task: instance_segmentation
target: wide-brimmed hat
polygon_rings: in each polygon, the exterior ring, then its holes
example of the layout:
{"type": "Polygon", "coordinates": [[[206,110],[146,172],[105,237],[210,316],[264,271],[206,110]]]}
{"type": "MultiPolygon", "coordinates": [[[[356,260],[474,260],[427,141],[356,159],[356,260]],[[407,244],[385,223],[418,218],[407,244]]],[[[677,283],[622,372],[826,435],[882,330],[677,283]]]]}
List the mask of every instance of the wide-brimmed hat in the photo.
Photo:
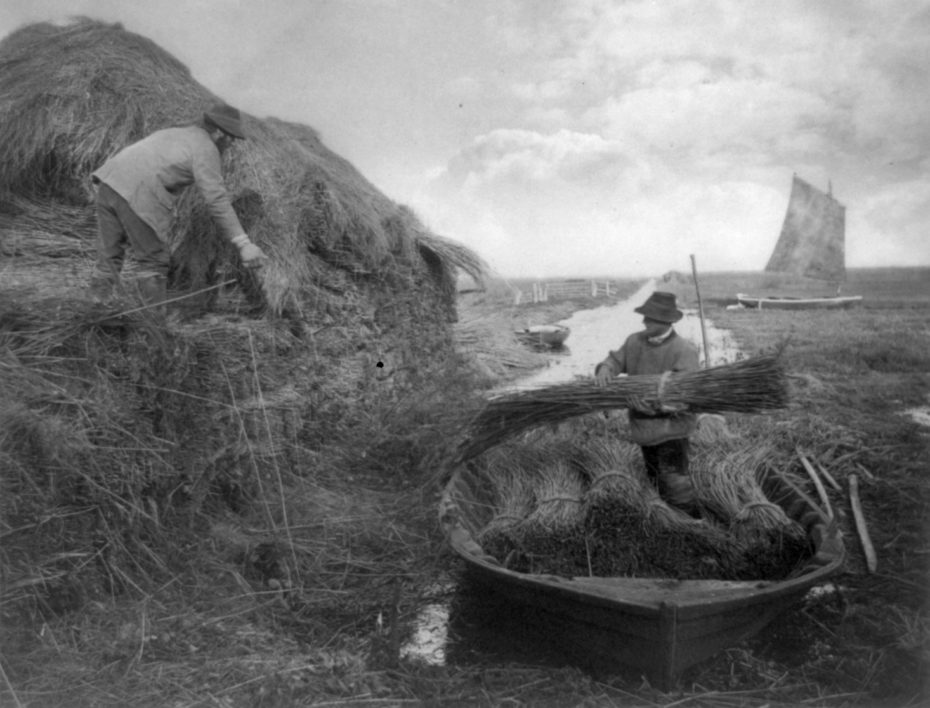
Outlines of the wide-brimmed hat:
{"type": "Polygon", "coordinates": [[[634,311],[654,320],[671,324],[678,321],[683,317],[683,313],[677,309],[676,300],[676,296],[672,293],[655,291],[647,300],[643,305],[635,309],[634,311]]]}
{"type": "Polygon", "coordinates": [[[217,104],[204,113],[204,120],[214,125],[232,137],[244,140],[246,136],[242,127],[241,118],[239,110],[226,104],[217,104]]]}

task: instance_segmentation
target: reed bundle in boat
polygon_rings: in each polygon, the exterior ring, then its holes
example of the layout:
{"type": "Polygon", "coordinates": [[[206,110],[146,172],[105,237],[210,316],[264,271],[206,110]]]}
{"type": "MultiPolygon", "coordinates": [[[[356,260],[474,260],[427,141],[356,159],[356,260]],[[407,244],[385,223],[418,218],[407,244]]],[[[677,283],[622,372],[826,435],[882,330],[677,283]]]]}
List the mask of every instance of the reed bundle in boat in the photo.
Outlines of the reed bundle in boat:
{"type": "Polygon", "coordinates": [[[737,448],[733,445],[718,445],[697,450],[692,458],[691,475],[698,497],[719,516],[729,520],[733,531],[748,535],[752,532],[760,534],[771,533],[804,533],[800,528],[791,528],[793,523],[780,507],[770,502],[759,481],[764,467],[777,453],[773,446],[762,441],[757,441],[750,447],[737,448]]]}
{"type": "Polygon", "coordinates": [[[533,481],[540,466],[546,462],[546,450],[544,446],[517,445],[505,445],[497,448],[482,460],[485,467],[483,475],[492,494],[487,503],[492,515],[490,520],[481,531],[478,538],[485,550],[493,555],[509,551],[515,543],[513,535],[517,527],[522,524],[535,505],[536,490],[533,481]]]}
{"type": "Polygon", "coordinates": [[[649,485],[641,468],[639,448],[619,440],[592,440],[586,450],[585,470],[589,483],[584,499],[584,513],[588,530],[616,527],[629,523],[641,523],[646,513],[645,487],[649,485]]]}
{"type": "Polygon", "coordinates": [[[479,540],[506,532],[523,522],[535,505],[535,490],[525,470],[510,468],[495,472],[490,478],[494,484],[495,498],[497,502],[493,517],[483,530],[479,540]]]}
{"type": "Polygon", "coordinates": [[[590,440],[585,447],[584,471],[589,480],[589,487],[585,497],[588,502],[599,497],[619,495],[638,506],[642,505],[642,486],[646,481],[640,464],[641,454],[638,447],[621,440],[609,438],[590,440]]]}
{"type": "Polygon", "coordinates": [[[741,546],[745,567],[742,572],[748,577],[767,577],[780,572],[803,554],[806,544],[805,532],[801,525],[787,516],[783,509],[769,499],[763,490],[760,481],[766,463],[777,455],[775,447],[762,441],[757,441],[752,447],[736,449],[732,446],[723,445],[698,451],[692,461],[692,475],[699,497],[704,505],[714,510],[717,515],[728,520],[729,537],[741,546]]]}
{"type": "Polygon", "coordinates": [[[597,411],[633,407],[661,412],[735,412],[752,413],[783,407],[788,399],[787,377],[779,358],[772,354],[701,370],[685,372],[669,372],[659,375],[618,377],[602,387],[591,381],[580,381],[504,394],[490,401],[471,424],[468,437],[459,448],[459,460],[468,460],[508,438],[539,425],[555,423],[597,411]]]}
{"type": "Polygon", "coordinates": [[[584,491],[584,481],[580,474],[565,460],[557,460],[538,470],[535,485],[535,507],[527,516],[523,525],[523,531],[530,532],[560,533],[577,529],[582,519],[582,498],[584,491]]]}
{"type": "Polygon", "coordinates": [[[692,478],[699,503],[713,507],[714,516],[696,519],[669,505],[646,476],[639,448],[621,439],[605,436],[550,440],[548,436],[532,435],[496,447],[472,464],[482,464],[496,493],[495,514],[479,539],[484,549],[514,571],[572,576],[576,575],[727,579],[732,580],[785,577],[807,552],[802,528],[766,497],[756,472],[777,453],[773,443],[758,440],[749,448],[725,435],[715,447],[694,446],[692,478]],[[513,518],[522,514],[524,519],[517,524],[513,518]]]}

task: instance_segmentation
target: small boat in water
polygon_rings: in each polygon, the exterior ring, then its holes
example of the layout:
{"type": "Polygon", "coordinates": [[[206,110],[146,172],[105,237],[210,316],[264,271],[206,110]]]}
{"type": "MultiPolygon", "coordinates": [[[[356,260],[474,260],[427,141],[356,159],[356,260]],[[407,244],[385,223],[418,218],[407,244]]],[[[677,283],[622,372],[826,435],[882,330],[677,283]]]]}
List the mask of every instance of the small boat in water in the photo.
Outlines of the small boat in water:
{"type": "Polygon", "coordinates": [[[545,625],[547,637],[570,653],[640,669],[661,690],[673,688],[683,670],[759,632],[786,609],[799,602],[815,586],[823,583],[841,568],[846,552],[836,523],[826,517],[807,496],[779,475],[771,474],[763,481],[767,497],[803,528],[809,548],[799,567],[782,579],[721,580],[656,577],[565,576],[513,570],[482,546],[481,539],[502,506],[489,472],[463,464],[453,472],[440,500],[440,522],[450,546],[464,563],[468,577],[501,598],[533,613],[536,622],[545,625]]]}
{"type": "Polygon", "coordinates": [[[836,296],[814,297],[766,296],[754,296],[738,293],[736,297],[738,302],[743,308],[796,310],[817,309],[849,308],[862,302],[862,296],[836,296]]]}
{"type": "Polygon", "coordinates": [[[550,325],[538,325],[529,327],[515,332],[518,339],[523,343],[531,346],[543,348],[558,348],[562,346],[570,333],[570,328],[556,324],[550,325]]]}
{"type": "Polygon", "coordinates": [[[779,238],[764,270],[768,273],[779,274],[796,278],[830,282],[836,285],[836,295],[812,296],[799,294],[762,296],[740,293],[736,296],[740,306],[755,309],[818,309],[845,308],[860,304],[862,296],[840,296],[840,285],[846,278],[845,253],[845,206],[832,196],[832,186],[825,193],[794,174],[788,205],[779,238]]]}

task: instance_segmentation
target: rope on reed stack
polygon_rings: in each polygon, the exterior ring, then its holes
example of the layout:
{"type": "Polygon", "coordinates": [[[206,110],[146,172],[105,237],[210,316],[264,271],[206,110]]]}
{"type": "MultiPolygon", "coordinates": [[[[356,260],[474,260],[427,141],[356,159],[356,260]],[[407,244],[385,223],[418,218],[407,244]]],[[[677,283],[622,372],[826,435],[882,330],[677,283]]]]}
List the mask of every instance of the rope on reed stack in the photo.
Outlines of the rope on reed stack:
{"type": "Polygon", "coordinates": [[[787,376],[778,355],[766,355],[696,371],[682,372],[668,372],[664,374],[620,377],[601,387],[591,381],[579,381],[501,395],[489,401],[470,426],[469,435],[460,447],[458,459],[464,462],[504,440],[536,426],[560,422],[570,418],[605,410],[624,408],[651,409],[657,414],[730,412],[753,413],[785,407],[788,399],[787,376]]]}

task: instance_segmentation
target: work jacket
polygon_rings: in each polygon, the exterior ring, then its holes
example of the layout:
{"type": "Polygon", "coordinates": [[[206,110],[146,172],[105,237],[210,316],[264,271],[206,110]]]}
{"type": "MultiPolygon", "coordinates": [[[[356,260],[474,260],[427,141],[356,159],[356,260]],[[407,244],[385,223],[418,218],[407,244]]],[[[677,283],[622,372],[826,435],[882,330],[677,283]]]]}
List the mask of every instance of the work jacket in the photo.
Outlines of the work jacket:
{"type": "MultiPolygon", "coordinates": [[[[607,357],[596,366],[595,374],[603,367],[607,367],[613,377],[620,374],[637,375],[658,375],[668,371],[691,371],[699,369],[699,355],[696,347],[673,330],[669,336],[659,343],[649,343],[644,331],[631,334],[618,350],[610,351],[607,357]]],[[[687,438],[693,433],[697,422],[693,413],[662,414],[651,415],[630,409],[629,416],[632,442],[644,446],[656,445],[669,440],[687,438]]]]}
{"type": "Polygon", "coordinates": [[[196,183],[210,213],[223,235],[230,240],[244,232],[233,208],[223,180],[220,153],[206,131],[198,126],[162,129],[125,148],[104,163],[93,175],[94,180],[105,183],[126,200],[133,211],[152,228],[162,241],[166,243],[178,196],[185,188],[196,183]]]}

